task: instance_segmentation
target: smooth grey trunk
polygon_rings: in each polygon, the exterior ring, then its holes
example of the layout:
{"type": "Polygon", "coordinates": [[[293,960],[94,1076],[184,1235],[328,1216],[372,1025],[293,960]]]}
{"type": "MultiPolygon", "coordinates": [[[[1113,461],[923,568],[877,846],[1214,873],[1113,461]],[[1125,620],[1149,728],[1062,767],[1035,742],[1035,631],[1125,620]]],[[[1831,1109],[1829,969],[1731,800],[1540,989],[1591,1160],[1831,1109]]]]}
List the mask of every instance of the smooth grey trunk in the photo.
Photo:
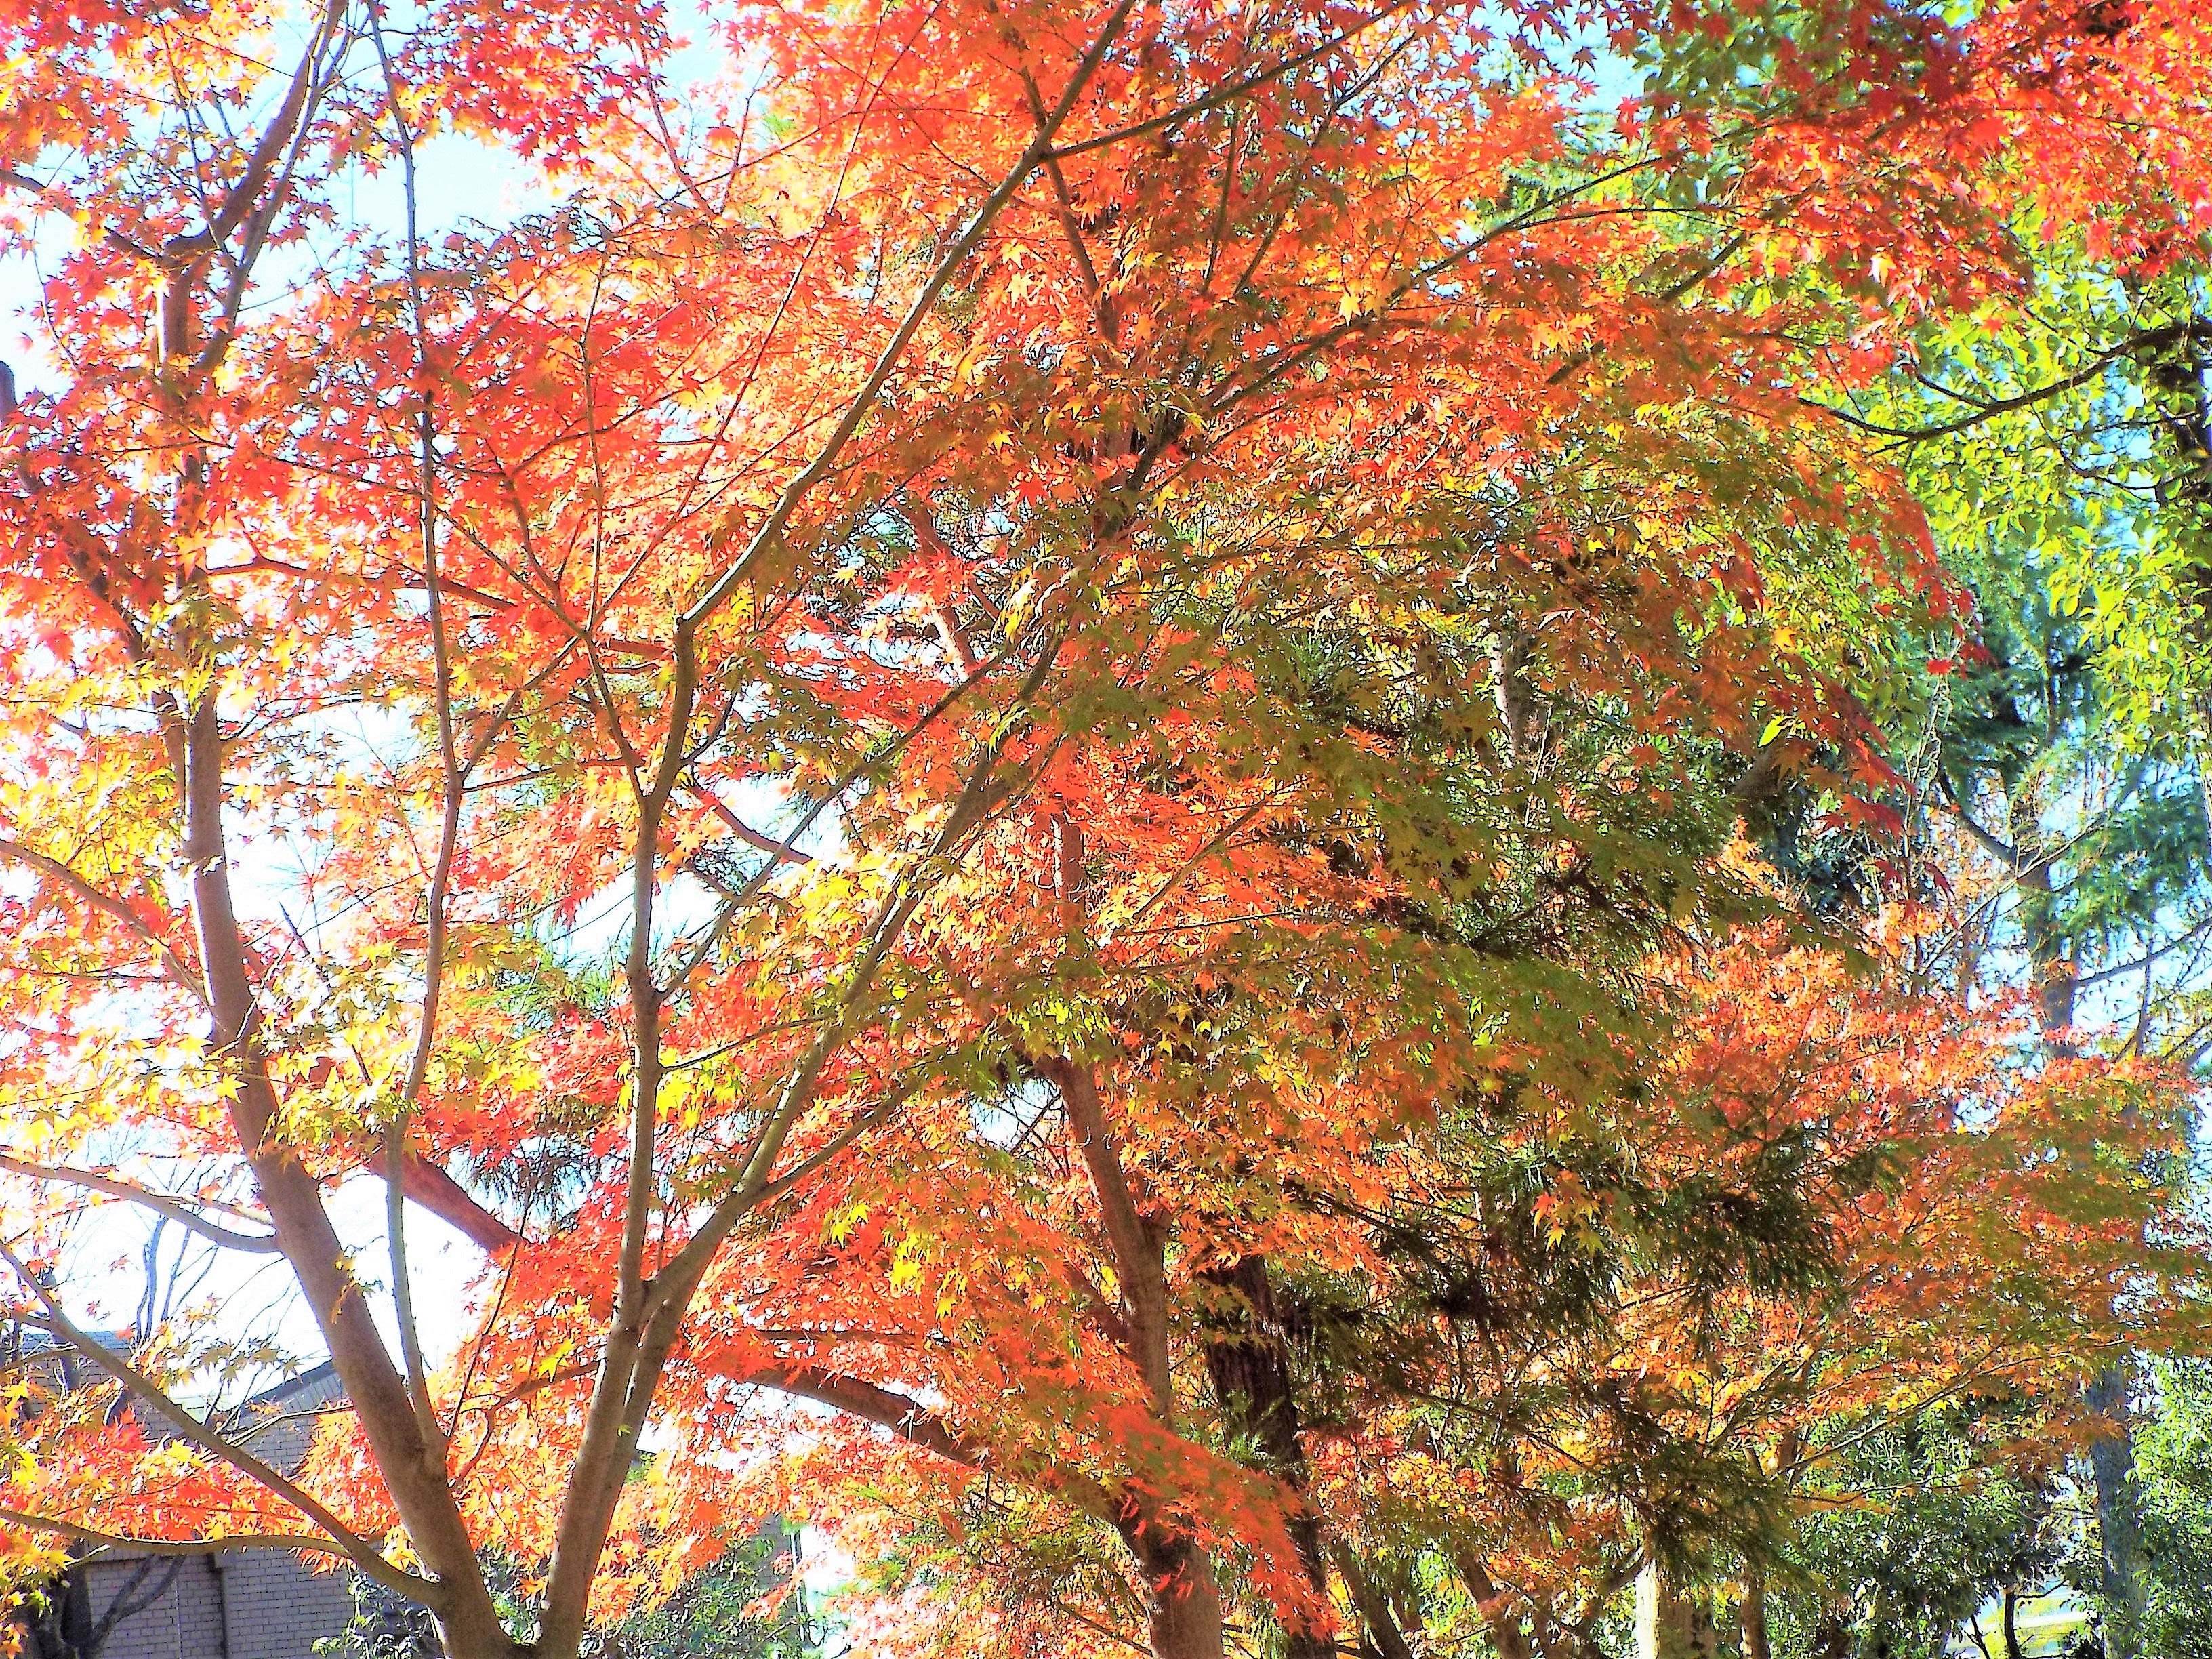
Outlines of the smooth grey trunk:
{"type": "Polygon", "coordinates": [[[2106,1659],[2139,1659],[2148,1591],[2143,1574],[2140,1492],[2136,1477],[2130,1428],[2130,1380],[2127,1369],[2116,1364],[2100,1374],[2085,1392],[2085,1404],[2118,1425],[2116,1432],[2100,1436],[2090,1444],[2088,1455],[2095,1492],[2100,1542],[2100,1588],[2106,1602],[2104,1643],[2106,1659]]]}

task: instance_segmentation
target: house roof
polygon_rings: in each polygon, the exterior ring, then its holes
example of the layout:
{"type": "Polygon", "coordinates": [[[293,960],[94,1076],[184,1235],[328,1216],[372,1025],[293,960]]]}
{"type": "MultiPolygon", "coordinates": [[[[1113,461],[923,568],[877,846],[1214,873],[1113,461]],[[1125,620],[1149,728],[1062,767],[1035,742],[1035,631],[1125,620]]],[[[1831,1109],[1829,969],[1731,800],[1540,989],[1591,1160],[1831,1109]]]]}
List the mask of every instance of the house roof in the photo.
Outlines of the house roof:
{"type": "MultiPolygon", "coordinates": [[[[343,1405],[345,1396],[334,1366],[326,1361],[256,1391],[243,1401],[212,1413],[208,1425],[245,1448],[262,1462],[284,1474],[295,1474],[311,1447],[316,1418],[343,1405]]],[[[90,1382],[80,1348],[44,1333],[18,1327],[7,1345],[37,1380],[52,1390],[65,1390],[90,1382]]],[[[174,1425],[132,1402],[131,1409],[149,1437],[166,1443],[179,1437],[174,1425]]],[[[133,1345],[125,1334],[107,1329],[84,1333],[99,1348],[118,1356],[128,1356],[133,1345]]]]}

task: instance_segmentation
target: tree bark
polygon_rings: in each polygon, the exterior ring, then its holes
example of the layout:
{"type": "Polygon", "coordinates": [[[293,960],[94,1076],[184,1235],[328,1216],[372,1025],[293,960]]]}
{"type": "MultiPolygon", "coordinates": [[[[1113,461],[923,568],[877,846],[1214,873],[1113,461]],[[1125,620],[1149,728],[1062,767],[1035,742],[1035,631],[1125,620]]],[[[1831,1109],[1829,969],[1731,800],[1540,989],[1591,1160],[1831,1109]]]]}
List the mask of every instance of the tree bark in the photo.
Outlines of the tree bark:
{"type": "Polygon", "coordinates": [[[1220,1597],[1207,1552],[1178,1527],[1163,1523],[1155,1511],[1133,1499],[1126,1504],[1118,1528],[1137,1563],[1146,1589],[1148,1640],[1154,1659],[1220,1659],[1224,1650],[1220,1597]]]}
{"type": "Polygon", "coordinates": [[[1364,1636],[1359,1648],[1365,1659],[1415,1659],[1383,1593],[1369,1578],[1355,1555],[1347,1548],[1340,1547],[1337,1556],[1348,1590],[1358,1611],[1364,1636]]]}
{"type": "MultiPolygon", "coordinates": [[[[1176,1418],[1171,1360],[1164,1230],[1147,1216],[1140,1201],[1141,1187],[1125,1166],[1091,1068],[1086,1065],[1056,1058],[1046,1068],[1060,1095],[1071,1135],[1091,1178],[1121,1291],[1121,1316],[1129,1334],[1130,1354],[1146,1385],[1151,1413],[1164,1427],[1173,1430],[1176,1418]]],[[[1126,1498],[1117,1525],[1146,1585],[1148,1632],[1155,1659],[1222,1659],[1224,1639],[1218,1590],[1207,1551],[1157,1503],[1133,1493],[1126,1498]]],[[[1079,863],[1078,830],[1062,819],[1060,835],[1064,861],[1079,863]]],[[[1072,894],[1076,884],[1064,874],[1063,887],[1072,894]]]]}
{"type": "Polygon", "coordinates": [[[445,1448],[428,1443],[404,1379],[394,1365],[324,1205],[319,1184],[282,1138],[280,1101],[263,1046],[261,1014],[231,893],[224,828],[223,742],[211,690],[189,714],[184,735],[185,848],[211,1025],[209,1047],[234,1065],[240,1085],[228,1103],[234,1130],[284,1254],[319,1324],[386,1486],[421,1556],[436,1577],[433,1607],[450,1659],[518,1659],[524,1650],[506,1631],[483,1579],[469,1531],[446,1478],[445,1448]]]}
{"type": "Polygon", "coordinates": [[[1717,1626],[1708,1608],[1668,1580],[1656,1564],[1647,1565],[1637,1580],[1636,1620],[1636,1659],[1717,1659],[1719,1649],[1717,1626]]]}
{"type": "MultiPolygon", "coordinates": [[[[2083,1392],[2083,1402],[2112,1425],[2092,1443],[2088,1453],[2096,1503],[2100,1546],[2099,1587],[2105,1603],[2104,1640],[2106,1659],[2140,1659],[2140,1634],[2148,1593],[2142,1569],[2140,1504],[2135,1481],[2128,1370],[2117,1362],[2100,1371],[2083,1392]]],[[[2017,879],[2022,896],[2021,917],[2036,993],[2040,1036],[2051,1054],[2064,1055],[2076,1051],[2066,1034],[2076,1018],[2079,968],[2059,936],[2050,853],[2038,830],[2014,813],[2014,842],[2023,864],[2017,879]]]]}
{"type": "MultiPolygon", "coordinates": [[[[1449,1558],[1460,1577],[1476,1601],[1478,1611],[1499,1659],[1532,1659],[1532,1644],[1508,1594],[1490,1574],[1486,1562],[1471,1548],[1462,1544],[1449,1550],[1449,1558]]],[[[1540,1615],[1537,1621],[1540,1630],[1547,1622],[1540,1615]]],[[[1546,1659],[1553,1659],[1547,1645],[1546,1659]]]]}
{"type": "MultiPolygon", "coordinates": [[[[1263,1256],[1254,1255],[1200,1275],[1207,1283],[1237,1297],[1238,1308],[1217,1316],[1205,1351],[1209,1379],[1219,1409],[1233,1433],[1251,1442],[1264,1468],[1288,1488],[1295,1506],[1285,1522],[1320,1607],[1328,1606],[1328,1577],[1320,1520],[1307,1504],[1309,1481],[1299,1427],[1288,1345],[1263,1256]]],[[[1323,1624],[1285,1626],[1285,1659],[1328,1659],[1334,1650],[1334,1632],[1323,1624]]]]}
{"type": "Polygon", "coordinates": [[[2084,1393],[2085,1404],[2118,1427],[2091,1442],[2088,1454],[2094,1486],[2100,1536],[2100,1588],[2105,1601],[2104,1644],[2106,1659],[2138,1659],[2148,1597],[2142,1566],[2142,1551],[2140,1506],[2130,1428],[2130,1376],[2125,1367],[2117,1364],[2102,1370],[2084,1393]]]}
{"type": "Polygon", "coordinates": [[[1742,1659],[1771,1659],[1771,1648],[1766,1614],[1766,1580],[1765,1568],[1755,1564],[1746,1571],[1740,1617],[1742,1659]]]}

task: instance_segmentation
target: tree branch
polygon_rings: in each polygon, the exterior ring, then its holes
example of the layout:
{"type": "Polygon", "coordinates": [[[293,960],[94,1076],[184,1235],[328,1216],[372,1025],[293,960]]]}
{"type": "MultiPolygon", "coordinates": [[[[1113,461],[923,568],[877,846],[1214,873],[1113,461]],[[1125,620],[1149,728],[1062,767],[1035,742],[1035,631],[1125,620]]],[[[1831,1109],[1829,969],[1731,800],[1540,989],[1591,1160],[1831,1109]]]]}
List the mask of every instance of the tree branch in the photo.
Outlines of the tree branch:
{"type": "Polygon", "coordinates": [[[781,540],[799,505],[832,467],[876,402],[905,352],[959,269],[980,245],[987,231],[1033,172],[1054,153],[1053,141],[1123,29],[1137,0],[1121,0],[1076,67],[1060,96],[1005,177],[980,205],[966,229],[939,259],[839,422],[805,470],[787,484],[737,560],[685,611],[678,625],[698,626],[717,611],[764,553],[781,540]]]}
{"type": "Polygon", "coordinates": [[[1927,441],[1957,434],[1997,416],[2041,404],[2094,380],[2114,362],[2141,352],[2212,334],[2212,325],[2195,322],[2139,332],[2097,353],[2085,368],[2058,380],[2002,398],[1983,400],[1923,379],[1922,383],[1953,400],[1970,405],[1970,412],[1950,421],[1923,427],[1898,428],[1870,421],[1852,412],[1801,395],[1795,402],[1869,434],[1910,442],[1927,441]]]}
{"type": "Polygon", "coordinates": [[[215,1431],[185,1409],[143,1372],[98,1343],[71,1322],[45,1284],[4,1242],[0,1242],[0,1257],[46,1311],[44,1317],[19,1310],[13,1316],[58,1338],[149,1405],[191,1443],[228,1464],[295,1509],[325,1532],[339,1549],[378,1583],[417,1600],[434,1586],[392,1563],[370,1540],[356,1533],[317,1498],[270,1466],[215,1431]]]}
{"type": "Polygon", "coordinates": [[[79,1523],[0,1506],[0,1521],[37,1531],[49,1533],[94,1546],[93,1555],[117,1550],[184,1556],[206,1555],[248,1547],[281,1548],[352,1559],[349,1553],[330,1540],[306,1534],[238,1534],[203,1540],[175,1540],[121,1534],[79,1523]]]}
{"type": "Polygon", "coordinates": [[[265,1254],[277,1253],[280,1249],[274,1233],[249,1236],[209,1221],[187,1206],[189,1201],[163,1194],[127,1181],[70,1166],[40,1164],[0,1152],[0,1170],[37,1181],[55,1182],[94,1191],[146,1207],[176,1222],[198,1236],[224,1249],[265,1254]]]}
{"type": "Polygon", "coordinates": [[[64,863],[9,838],[0,836],[0,857],[30,868],[62,885],[81,901],[122,925],[158,953],[171,980],[204,1002],[204,994],[192,969],[158,933],[124,901],[107,893],[64,863]]]}
{"type": "Polygon", "coordinates": [[[2016,849],[2003,842],[1978,823],[1960,799],[1946,770],[1939,765],[1935,769],[1940,788],[1954,817],[1969,833],[1970,836],[1988,853],[2009,865],[2017,865],[2020,858],[2016,849]]]}

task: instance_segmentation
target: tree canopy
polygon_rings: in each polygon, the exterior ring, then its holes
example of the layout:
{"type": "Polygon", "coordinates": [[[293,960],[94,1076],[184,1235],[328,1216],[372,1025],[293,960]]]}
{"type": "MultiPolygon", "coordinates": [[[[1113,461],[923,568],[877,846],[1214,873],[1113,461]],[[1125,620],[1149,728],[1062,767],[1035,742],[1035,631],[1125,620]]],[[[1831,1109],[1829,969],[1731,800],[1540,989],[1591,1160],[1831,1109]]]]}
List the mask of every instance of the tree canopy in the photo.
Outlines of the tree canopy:
{"type": "Polygon", "coordinates": [[[2170,1422],[2132,1473],[2139,1358],[2202,1352],[2203,1242],[2190,1176],[2203,988],[2212,173],[2201,153],[2212,25],[2185,0],[2015,0],[1946,15],[1893,0],[1170,3],[854,0],[669,12],[654,4],[64,3],[0,9],[0,214],[39,273],[39,367],[0,394],[0,1296],[41,1355],[16,1361],[0,1427],[0,1542],[26,1583],[84,1550],[281,1542],[427,1610],[451,1659],[573,1659],[778,1514],[817,1528],[856,1563],[850,1629],[870,1651],[1002,1653],[1597,1655],[1640,1576],[1647,1640],[1675,1650],[1834,1640],[1877,1545],[1819,1518],[1875,1503],[1912,1462],[2013,1481],[1985,1565],[1909,1593],[1932,1620],[2032,1571],[2055,1470],[2095,1465],[2106,1645],[2134,1653],[2160,1602],[2129,1538],[2191,1533],[2170,1422]],[[292,1350],[203,1297],[104,1330],[99,1260],[133,1214],[289,1278],[305,1317],[292,1350]],[[329,1358],[345,1392],[296,1470],[268,1462],[232,1406],[270,1368],[329,1358]],[[426,178],[494,161],[528,182],[515,211],[428,227],[426,178]],[[482,1268],[460,1286],[410,1251],[431,1214],[471,1241],[482,1268]]]}

